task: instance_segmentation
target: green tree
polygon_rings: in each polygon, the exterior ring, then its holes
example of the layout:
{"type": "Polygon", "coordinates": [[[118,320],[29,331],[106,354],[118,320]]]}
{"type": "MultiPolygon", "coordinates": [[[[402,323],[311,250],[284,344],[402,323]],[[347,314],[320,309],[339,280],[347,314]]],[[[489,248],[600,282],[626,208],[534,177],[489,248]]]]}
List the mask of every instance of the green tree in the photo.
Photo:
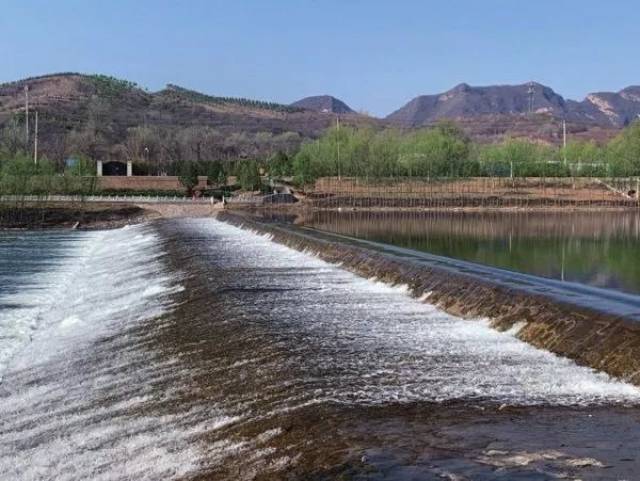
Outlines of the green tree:
{"type": "Polygon", "coordinates": [[[609,142],[606,155],[611,169],[611,175],[616,176],[633,176],[640,175],[640,121],[637,121],[628,127],[619,135],[609,142]]]}
{"type": "Polygon", "coordinates": [[[270,175],[274,177],[279,177],[288,176],[292,174],[293,167],[292,160],[285,152],[279,150],[268,159],[267,164],[270,175]]]}
{"type": "Polygon", "coordinates": [[[206,175],[209,183],[219,185],[226,185],[227,178],[227,174],[224,165],[221,161],[217,160],[216,161],[204,162],[200,165],[200,172],[204,175],[206,175]]]}
{"type": "Polygon", "coordinates": [[[195,163],[190,161],[184,161],[179,164],[178,169],[178,175],[180,183],[186,188],[187,193],[188,197],[193,195],[195,186],[198,184],[198,174],[197,167],[195,163]]]}
{"type": "Polygon", "coordinates": [[[559,151],[555,148],[526,140],[516,139],[508,139],[500,143],[484,146],[478,148],[476,154],[478,158],[480,175],[489,176],[539,177],[548,176],[565,176],[569,174],[568,168],[559,159],[559,151]]]}
{"type": "Polygon", "coordinates": [[[566,148],[562,153],[569,165],[573,174],[579,176],[604,176],[607,172],[607,166],[604,150],[592,140],[587,142],[583,141],[572,141],[568,143],[566,148]]]}
{"type": "Polygon", "coordinates": [[[395,130],[384,130],[376,134],[371,140],[369,148],[368,172],[370,176],[375,178],[393,176],[398,175],[398,161],[401,143],[401,137],[399,132],[395,130]]]}
{"type": "Polygon", "coordinates": [[[454,177],[462,175],[464,163],[468,161],[469,151],[469,141],[457,131],[449,130],[448,125],[420,131],[407,136],[401,146],[399,163],[405,174],[411,176],[429,176],[454,177]]]}
{"type": "Polygon", "coordinates": [[[54,192],[57,186],[56,179],[56,175],[54,165],[45,158],[40,159],[36,165],[30,156],[23,154],[19,154],[3,161],[0,171],[0,194],[7,195],[46,195],[54,192]]]}
{"type": "Polygon", "coordinates": [[[315,171],[314,173],[312,157],[310,152],[309,145],[312,145],[307,143],[302,146],[300,150],[295,156],[293,160],[293,170],[295,174],[295,182],[301,185],[310,183],[317,178],[315,171]]]}
{"type": "Polygon", "coordinates": [[[254,160],[247,160],[240,163],[238,170],[238,182],[243,190],[250,191],[259,190],[262,185],[258,165],[254,160]]]}

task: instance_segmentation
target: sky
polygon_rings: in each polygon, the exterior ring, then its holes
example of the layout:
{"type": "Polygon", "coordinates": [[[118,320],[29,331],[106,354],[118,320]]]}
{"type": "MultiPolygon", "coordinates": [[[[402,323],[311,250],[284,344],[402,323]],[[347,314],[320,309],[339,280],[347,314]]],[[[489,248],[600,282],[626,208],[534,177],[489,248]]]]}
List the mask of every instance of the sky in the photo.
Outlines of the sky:
{"type": "Polygon", "coordinates": [[[152,91],[172,83],[213,95],[244,97],[288,103],[309,95],[332,94],[356,109],[380,116],[389,114],[417,95],[443,92],[462,82],[477,85],[525,83],[534,80],[550,86],[563,96],[579,100],[593,91],[617,91],[629,85],[640,85],[640,9],[636,0],[539,0],[526,3],[521,0],[421,0],[129,0],[0,0],[0,82],[55,72],[103,73],[136,82],[152,91]]]}

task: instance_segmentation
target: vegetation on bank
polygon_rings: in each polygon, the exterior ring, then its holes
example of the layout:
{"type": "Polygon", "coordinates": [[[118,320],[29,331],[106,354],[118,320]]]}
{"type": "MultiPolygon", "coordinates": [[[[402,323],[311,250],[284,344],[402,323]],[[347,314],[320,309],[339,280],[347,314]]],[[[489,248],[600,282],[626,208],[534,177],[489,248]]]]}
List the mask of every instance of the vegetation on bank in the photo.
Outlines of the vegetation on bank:
{"type": "Polygon", "coordinates": [[[330,129],[318,141],[305,143],[295,156],[288,173],[296,176],[300,182],[306,183],[325,176],[394,177],[564,177],[570,176],[617,177],[640,176],[640,123],[633,124],[606,145],[599,145],[594,142],[570,141],[565,148],[519,139],[508,139],[496,144],[475,144],[452,122],[443,122],[432,128],[408,132],[389,130],[356,129],[348,127],[330,129]]]}
{"type": "Polygon", "coordinates": [[[5,156],[0,151],[0,195],[16,196],[33,195],[42,196],[52,194],[89,195],[95,192],[96,185],[95,168],[91,168],[92,162],[87,159],[80,159],[77,163],[61,172],[56,169],[55,165],[46,159],[39,159],[37,163],[30,157],[20,153],[9,157],[5,156]]]}
{"type": "MultiPolygon", "coordinates": [[[[230,176],[235,177],[237,186],[248,191],[264,189],[264,178],[293,178],[298,184],[309,184],[321,177],[338,176],[369,178],[419,177],[424,178],[499,177],[619,177],[640,176],[640,122],[634,123],[605,145],[581,141],[570,141],[566,148],[520,139],[508,139],[496,144],[475,144],[453,122],[442,122],[431,128],[411,131],[385,129],[343,127],[329,129],[317,140],[303,143],[297,151],[288,148],[276,148],[268,155],[245,158],[231,158],[216,154],[206,146],[222,139],[202,137],[195,127],[186,141],[190,148],[177,149],[173,160],[160,162],[157,155],[162,147],[152,128],[138,127],[130,129],[129,158],[134,158],[134,175],[177,175],[189,196],[198,183],[198,176],[206,176],[212,189],[225,187],[230,176]]],[[[23,133],[18,124],[9,124],[0,134],[0,195],[27,195],[62,194],[89,195],[96,191],[94,158],[85,151],[71,157],[72,162],[52,162],[42,157],[36,164],[30,155],[24,154],[23,133]]],[[[103,87],[115,91],[132,87],[102,77],[103,87]]]]}

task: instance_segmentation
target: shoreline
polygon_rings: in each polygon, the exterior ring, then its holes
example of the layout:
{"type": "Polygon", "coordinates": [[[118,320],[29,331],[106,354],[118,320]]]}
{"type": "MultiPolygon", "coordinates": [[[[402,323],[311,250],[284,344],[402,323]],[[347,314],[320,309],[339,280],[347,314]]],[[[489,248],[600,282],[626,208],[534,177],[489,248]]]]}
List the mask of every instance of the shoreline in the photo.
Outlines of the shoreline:
{"type": "Polygon", "coordinates": [[[14,205],[0,202],[0,231],[17,230],[65,229],[96,230],[116,229],[128,225],[138,224],[162,218],[189,217],[211,217],[221,210],[221,203],[211,204],[138,203],[104,202],[49,202],[43,203],[27,202],[22,205],[14,205]]]}
{"type": "MultiPolygon", "coordinates": [[[[636,211],[640,210],[640,206],[567,206],[563,207],[559,206],[535,206],[531,207],[513,206],[491,207],[475,207],[471,206],[465,207],[444,206],[440,207],[330,207],[317,207],[305,206],[298,210],[309,211],[344,212],[414,212],[418,213],[427,212],[472,212],[476,213],[491,212],[517,213],[536,212],[617,212],[636,211]]],[[[276,210],[285,210],[283,209],[273,209],[276,210]]]]}
{"type": "Polygon", "coordinates": [[[312,212],[430,213],[450,213],[454,212],[483,213],[563,213],[586,212],[631,212],[640,210],[638,206],[511,206],[471,206],[461,207],[449,206],[427,207],[355,207],[349,206],[325,207],[313,206],[303,201],[297,204],[291,204],[260,206],[223,207],[218,203],[211,206],[198,204],[150,204],[95,202],[51,202],[43,204],[28,202],[20,206],[14,206],[0,202],[0,231],[60,229],[97,230],[118,228],[128,225],[138,224],[161,218],[190,217],[206,217],[215,216],[222,212],[239,213],[263,213],[302,214],[312,212]]]}
{"type": "Polygon", "coordinates": [[[8,206],[0,204],[0,231],[51,230],[73,229],[82,230],[107,230],[120,228],[128,225],[144,223],[162,216],[154,210],[140,207],[132,204],[80,204],[72,203],[40,204],[28,203],[21,206],[8,206]]]}

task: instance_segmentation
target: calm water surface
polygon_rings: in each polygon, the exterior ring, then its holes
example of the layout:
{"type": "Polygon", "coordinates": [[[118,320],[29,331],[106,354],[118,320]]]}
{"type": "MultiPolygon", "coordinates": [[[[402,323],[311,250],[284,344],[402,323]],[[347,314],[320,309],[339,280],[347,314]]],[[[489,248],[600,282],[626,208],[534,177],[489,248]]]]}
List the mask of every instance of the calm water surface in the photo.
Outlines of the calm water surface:
{"type": "Polygon", "coordinates": [[[400,213],[335,212],[317,212],[297,221],[322,230],[381,242],[536,275],[640,294],[640,212],[518,213],[400,213]]]}

